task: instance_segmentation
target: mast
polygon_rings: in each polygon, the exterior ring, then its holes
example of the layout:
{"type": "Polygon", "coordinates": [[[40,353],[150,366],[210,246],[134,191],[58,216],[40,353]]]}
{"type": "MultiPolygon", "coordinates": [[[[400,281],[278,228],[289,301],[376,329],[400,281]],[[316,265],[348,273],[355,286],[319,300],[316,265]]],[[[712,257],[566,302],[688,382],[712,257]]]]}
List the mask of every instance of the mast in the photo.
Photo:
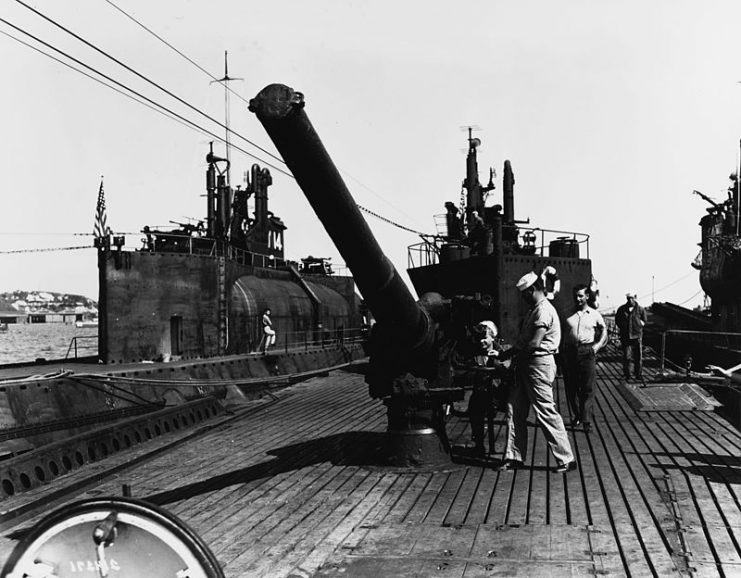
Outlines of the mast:
{"type": "Polygon", "coordinates": [[[212,82],[216,82],[223,83],[224,87],[225,109],[225,140],[227,165],[226,174],[226,183],[227,187],[230,187],[230,118],[230,90],[228,84],[230,81],[239,80],[245,80],[242,78],[230,77],[228,74],[228,52],[225,50],[224,59],[224,75],[222,78],[212,82]]]}

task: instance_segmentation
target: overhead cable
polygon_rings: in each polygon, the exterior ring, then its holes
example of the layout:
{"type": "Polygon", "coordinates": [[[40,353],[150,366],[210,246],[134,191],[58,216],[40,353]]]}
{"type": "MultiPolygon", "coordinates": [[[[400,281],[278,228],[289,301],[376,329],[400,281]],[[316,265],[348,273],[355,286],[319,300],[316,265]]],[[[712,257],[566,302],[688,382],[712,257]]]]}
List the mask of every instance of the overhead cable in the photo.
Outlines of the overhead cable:
{"type": "MultiPolygon", "coordinates": [[[[122,14],[135,23],[168,47],[205,74],[215,82],[220,82],[221,80],[216,77],[162,37],[131,15],[122,9],[110,0],[104,0],[110,5],[122,14]]],[[[225,84],[225,88],[232,94],[248,105],[249,101],[225,84]]]]}
{"type": "MultiPolygon", "coordinates": [[[[21,33],[91,71],[112,83],[135,95],[138,99],[121,91],[116,87],[106,83],[35,47],[9,34],[2,32],[7,36],[76,71],[154,110],[219,141],[224,142],[222,137],[186,118],[172,110],[105,74],[4,19],[0,17],[0,21],[21,33]]],[[[272,157],[283,163],[284,161],[238,133],[233,131],[218,121],[151,80],[147,78],[120,61],[68,29],[26,4],[21,0],[15,0],[20,4],[79,40],[131,72],[215,123],[272,157]]],[[[360,210],[399,229],[419,235],[425,234],[400,224],[356,203],[360,210]]],[[[282,174],[295,179],[292,174],[249,152],[238,146],[231,144],[235,149],[254,159],[259,161],[282,174]]],[[[173,47],[170,47],[200,69],[201,67],[183,55],[173,47]]]]}
{"type": "Polygon", "coordinates": [[[0,30],[0,33],[33,50],[41,54],[74,71],[79,73],[96,82],[138,103],[143,105],[152,110],[185,126],[189,126],[185,122],[170,114],[116,87],[68,63],[15,36],[4,31],[0,30]]]}
{"type": "Polygon", "coordinates": [[[157,88],[184,105],[213,122],[222,128],[238,137],[279,162],[284,163],[283,159],[271,153],[255,143],[238,133],[234,131],[221,122],[162,86],[134,69],[64,26],[27,4],[21,0],[16,0],[16,2],[33,12],[45,20],[67,33],[94,50],[127,70],[146,82],[157,88]]]}
{"type": "MultiPolygon", "coordinates": [[[[135,23],[201,71],[215,82],[221,81],[162,37],[133,16],[129,14],[110,0],[104,0],[110,5],[122,14],[135,23]]],[[[418,235],[424,235],[421,232],[408,228],[382,216],[359,205],[357,205],[361,211],[364,211],[373,216],[403,230],[414,233],[418,235]]],[[[249,104],[249,101],[242,96],[237,92],[225,85],[227,90],[245,103],[249,104]]],[[[347,175],[361,186],[383,200],[380,196],[351,175],[347,175]]]]}
{"type": "Polygon", "coordinates": [[[27,249],[0,251],[0,254],[13,254],[30,253],[45,252],[68,251],[94,248],[94,245],[88,245],[86,246],[77,246],[69,247],[51,248],[27,249]]]}
{"type": "MultiPolygon", "coordinates": [[[[26,31],[13,24],[5,19],[0,17],[0,21],[45,46],[60,54],[111,82],[127,90],[155,106],[164,110],[182,120],[197,130],[205,133],[222,142],[222,137],[175,112],[165,106],[160,104],[131,88],[103,73],[91,66],[84,63],[78,59],[55,47],[26,31]]],[[[293,178],[291,174],[281,168],[274,165],[239,147],[232,145],[236,149],[253,158],[262,162],[266,165],[283,174],[293,178]]]]}

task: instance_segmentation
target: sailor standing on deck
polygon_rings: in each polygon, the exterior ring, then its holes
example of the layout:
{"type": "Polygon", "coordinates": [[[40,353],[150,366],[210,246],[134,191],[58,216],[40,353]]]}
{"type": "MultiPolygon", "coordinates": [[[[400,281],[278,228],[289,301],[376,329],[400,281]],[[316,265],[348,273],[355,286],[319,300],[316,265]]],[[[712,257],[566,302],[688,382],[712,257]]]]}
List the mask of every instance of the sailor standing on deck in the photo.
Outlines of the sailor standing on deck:
{"type": "Polygon", "coordinates": [[[627,292],[626,297],[626,302],[617,309],[615,317],[615,322],[618,328],[622,348],[624,377],[626,381],[630,380],[630,360],[632,357],[634,374],[636,381],[642,381],[642,332],[647,320],[645,309],[637,303],[635,292],[627,292]]]}
{"type": "Polygon", "coordinates": [[[531,307],[522,323],[519,336],[513,348],[506,353],[515,356],[516,379],[508,401],[508,436],[503,463],[500,469],[509,470],[521,466],[526,455],[527,443],[527,418],[531,404],[535,411],[537,419],[543,429],[549,446],[557,462],[555,472],[565,472],[577,468],[561,415],[556,410],[552,388],[556,375],[556,366],[554,357],[561,339],[560,324],[556,310],[546,298],[544,283],[541,277],[530,271],[517,282],[518,290],[531,307]]]}
{"type": "Polygon", "coordinates": [[[266,352],[269,347],[275,343],[276,334],[272,326],[272,321],[270,316],[271,312],[270,308],[266,308],[264,312],[262,317],[263,333],[263,338],[261,339],[261,343],[264,343],[263,352],[266,352]]]}
{"type": "Polygon", "coordinates": [[[584,431],[590,433],[593,415],[594,387],[596,371],[596,354],[605,344],[608,336],[605,323],[600,313],[589,305],[590,298],[587,284],[576,284],[573,290],[576,312],[566,319],[563,354],[565,365],[565,378],[567,398],[573,416],[572,426],[576,427],[583,423],[584,431]]]}

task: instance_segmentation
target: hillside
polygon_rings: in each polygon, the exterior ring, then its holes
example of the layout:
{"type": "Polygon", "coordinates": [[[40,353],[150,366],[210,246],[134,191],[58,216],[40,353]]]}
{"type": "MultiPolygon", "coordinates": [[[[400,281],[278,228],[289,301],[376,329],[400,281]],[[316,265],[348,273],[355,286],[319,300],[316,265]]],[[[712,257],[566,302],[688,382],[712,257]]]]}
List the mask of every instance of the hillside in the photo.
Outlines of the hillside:
{"type": "Polygon", "coordinates": [[[94,300],[81,295],[62,293],[47,291],[33,291],[18,290],[11,292],[6,292],[0,293],[0,303],[6,303],[12,305],[16,310],[23,311],[43,310],[52,311],[67,311],[82,308],[86,310],[97,310],[97,302],[94,300]]]}

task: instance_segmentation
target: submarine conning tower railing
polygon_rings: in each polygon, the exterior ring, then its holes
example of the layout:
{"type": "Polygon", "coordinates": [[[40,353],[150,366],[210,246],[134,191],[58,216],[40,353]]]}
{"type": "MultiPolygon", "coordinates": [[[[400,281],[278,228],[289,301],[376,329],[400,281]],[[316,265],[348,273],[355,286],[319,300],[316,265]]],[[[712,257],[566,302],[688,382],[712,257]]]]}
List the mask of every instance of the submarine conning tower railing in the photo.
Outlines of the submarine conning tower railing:
{"type": "Polygon", "coordinates": [[[266,87],[250,102],[249,107],[258,117],[351,271],[359,289],[378,323],[395,328],[393,333],[401,347],[408,352],[420,348],[430,339],[430,318],[418,305],[401,277],[381,249],[305,112],[303,94],[281,84],[273,84],[266,87]]]}

